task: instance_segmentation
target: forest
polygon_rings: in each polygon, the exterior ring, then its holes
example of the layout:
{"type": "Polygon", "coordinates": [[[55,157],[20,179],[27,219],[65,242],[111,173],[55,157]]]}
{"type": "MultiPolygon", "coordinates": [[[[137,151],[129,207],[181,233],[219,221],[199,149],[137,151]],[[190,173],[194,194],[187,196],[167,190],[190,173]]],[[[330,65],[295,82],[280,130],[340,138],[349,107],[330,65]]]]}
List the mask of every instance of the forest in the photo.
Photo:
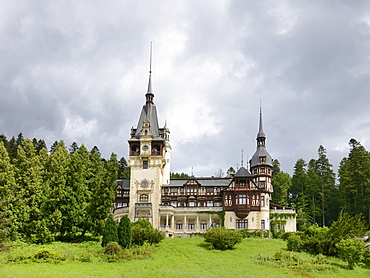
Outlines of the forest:
{"type": "Polygon", "coordinates": [[[353,216],[361,214],[366,220],[368,226],[370,223],[370,154],[356,139],[352,139],[348,142],[350,147],[348,156],[343,158],[340,163],[337,177],[328,159],[326,149],[321,145],[318,147],[317,158],[313,158],[307,162],[301,158],[296,161],[292,177],[287,173],[280,170],[280,164],[278,160],[274,160],[272,184],[274,188],[274,192],[272,196],[272,202],[281,205],[294,207],[297,211],[297,220],[298,226],[308,226],[312,224],[316,224],[322,227],[329,226],[336,220],[341,211],[345,212],[353,216]]]}
{"type": "Polygon", "coordinates": [[[3,235],[6,228],[7,236],[12,240],[20,239],[35,243],[43,243],[52,241],[56,239],[65,240],[73,239],[78,236],[82,237],[88,232],[94,234],[100,234],[115,197],[115,181],[118,177],[127,178],[129,174],[129,168],[124,157],[119,160],[113,152],[108,160],[102,158],[98,148],[94,146],[90,151],[83,145],[79,146],[74,142],[68,149],[63,141],[54,142],[48,152],[44,140],[23,138],[22,132],[17,138],[13,137],[8,141],[4,135],[0,135],[0,213],[1,218],[0,227],[3,235]]]}
{"type": "MultiPolygon", "coordinates": [[[[79,146],[74,142],[68,148],[63,141],[55,141],[48,150],[43,140],[23,138],[22,132],[8,141],[5,135],[0,135],[0,231],[6,227],[8,237],[13,240],[22,239],[36,243],[43,243],[55,240],[69,240],[88,233],[101,234],[104,222],[111,209],[115,194],[115,180],[118,178],[129,179],[130,169],[124,157],[119,159],[113,152],[109,159],[102,158],[98,148],[94,146],[90,151],[83,145],[79,146]]],[[[300,158],[295,164],[292,176],[281,170],[279,161],[275,159],[273,163],[273,176],[272,181],[274,188],[272,203],[296,208],[298,228],[315,224],[322,227],[329,226],[336,220],[341,211],[346,212],[352,216],[362,214],[368,226],[370,222],[370,153],[357,141],[353,138],[349,142],[350,148],[348,156],[341,160],[337,177],[327,156],[326,148],[319,146],[317,158],[313,158],[307,162],[300,158]]],[[[187,177],[184,173],[172,173],[172,178],[187,177]]]]}

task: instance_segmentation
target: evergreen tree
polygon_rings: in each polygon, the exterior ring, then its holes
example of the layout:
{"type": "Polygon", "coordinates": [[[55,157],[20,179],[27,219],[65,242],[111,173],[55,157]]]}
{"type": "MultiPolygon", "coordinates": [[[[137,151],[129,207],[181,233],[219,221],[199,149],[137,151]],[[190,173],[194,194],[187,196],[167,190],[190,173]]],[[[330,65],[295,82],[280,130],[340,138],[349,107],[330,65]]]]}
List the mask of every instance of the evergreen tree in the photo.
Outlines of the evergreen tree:
{"type": "Polygon", "coordinates": [[[78,149],[79,148],[77,143],[75,142],[74,142],[70,145],[69,150],[69,152],[72,154],[76,152],[78,149]]]}
{"type": "Polygon", "coordinates": [[[273,162],[273,173],[272,171],[273,176],[279,173],[280,173],[281,169],[280,168],[280,161],[279,163],[278,159],[274,159],[273,162]]]}
{"type": "Polygon", "coordinates": [[[12,136],[12,137],[9,141],[6,147],[7,147],[7,148],[9,154],[10,160],[12,163],[13,161],[16,157],[17,155],[18,147],[16,143],[16,140],[14,136],[12,136]]]}
{"type": "Polygon", "coordinates": [[[81,144],[81,147],[70,155],[70,157],[67,174],[66,189],[66,197],[68,205],[68,210],[64,211],[62,227],[61,228],[61,234],[66,236],[68,238],[75,237],[78,232],[84,232],[87,210],[91,197],[91,193],[88,187],[89,168],[90,166],[89,157],[89,153],[85,146],[81,144]]]}
{"type": "Polygon", "coordinates": [[[40,161],[33,144],[27,137],[19,147],[17,157],[15,160],[16,172],[16,179],[17,183],[15,189],[15,195],[17,200],[14,204],[13,211],[15,217],[18,233],[31,239],[35,242],[46,242],[52,240],[51,234],[45,228],[43,220],[43,216],[40,209],[46,198],[43,183],[43,166],[40,161]]]}
{"type": "Polygon", "coordinates": [[[273,175],[272,180],[273,189],[272,198],[272,202],[283,206],[287,206],[288,204],[288,190],[291,186],[291,178],[289,174],[281,171],[276,174],[273,175]]]}
{"type": "Polygon", "coordinates": [[[90,153],[90,170],[89,187],[91,191],[91,200],[88,207],[88,220],[86,223],[87,229],[95,233],[100,233],[104,220],[107,216],[110,210],[115,197],[115,180],[117,179],[118,167],[117,159],[115,154],[112,154],[110,160],[105,164],[101,157],[98,149],[95,146],[90,153]]]}
{"type": "Polygon", "coordinates": [[[126,160],[123,156],[119,161],[119,168],[118,175],[118,179],[130,179],[130,170],[126,160]]]}
{"type": "Polygon", "coordinates": [[[294,167],[294,173],[292,177],[292,184],[289,190],[289,194],[288,195],[292,204],[297,210],[297,221],[299,226],[306,225],[311,223],[311,218],[309,213],[307,195],[307,178],[308,180],[306,166],[307,166],[306,162],[302,159],[298,159],[294,167]]]}
{"type": "Polygon", "coordinates": [[[66,188],[67,184],[68,174],[70,161],[70,157],[69,153],[66,148],[64,141],[62,140],[53,146],[55,147],[49,158],[48,169],[48,173],[47,180],[49,187],[48,197],[45,203],[44,210],[48,215],[47,220],[49,229],[51,230],[54,235],[62,231],[63,234],[63,229],[61,230],[62,225],[63,221],[66,221],[66,216],[70,208],[69,201],[66,188]]]}
{"type": "Polygon", "coordinates": [[[124,215],[120,220],[118,227],[118,243],[124,248],[128,248],[130,247],[132,242],[132,238],[131,223],[127,215],[124,215]]]}
{"type": "Polygon", "coordinates": [[[350,145],[350,151],[348,157],[342,159],[339,168],[339,191],[341,206],[344,210],[352,215],[355,215],[361,213],[366,216],[367,223],[370,224],[370,154],[359,142],[352,138],[349,143],[350,145]]]}
{"type": "Polygon", "coordinates": [[[105,219],[104,227],[102,231],[102,245],[103,247],[107,245],[108,243],[113,242],[118,242],[117,224],[115,222],[112,214],[109,214],[106,220],[105,219]]]}
{"type": "Polygon", "coordinates": [[[4,244],[8,236],[8,226],[11,225],[11,221],[13,216],[11,210],[12,206],[12,202],[14,202],[13,195],[15,185],[16,185],[14,169],[13,165],[10,163],[10,159],[7,151],[2,141],[0,141],[0,250],[4,250],[5,246],[4,244]]]}

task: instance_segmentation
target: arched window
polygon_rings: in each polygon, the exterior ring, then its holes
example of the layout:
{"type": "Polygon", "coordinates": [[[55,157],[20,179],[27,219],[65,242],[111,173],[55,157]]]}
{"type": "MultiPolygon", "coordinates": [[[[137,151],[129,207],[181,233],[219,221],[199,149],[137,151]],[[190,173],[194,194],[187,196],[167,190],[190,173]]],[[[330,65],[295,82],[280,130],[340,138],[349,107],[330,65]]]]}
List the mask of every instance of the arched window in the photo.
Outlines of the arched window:
{"type": "Polygon", "coordinates": [[[140,202],[148,202],[148,195],[147,194],[144,194],[140,195],[140,202]]]}

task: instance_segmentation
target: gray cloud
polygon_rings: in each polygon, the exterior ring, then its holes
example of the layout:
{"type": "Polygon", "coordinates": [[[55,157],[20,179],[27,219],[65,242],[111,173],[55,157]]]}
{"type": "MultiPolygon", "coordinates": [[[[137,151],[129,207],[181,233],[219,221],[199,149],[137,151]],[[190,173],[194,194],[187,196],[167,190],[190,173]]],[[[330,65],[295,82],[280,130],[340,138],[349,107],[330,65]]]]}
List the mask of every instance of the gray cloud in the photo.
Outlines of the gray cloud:
{"type": "Polygon", "coordinates": [[[50,146],[54,140],[64,139],[68,145],[75,141],[90,148],[96,144],[107,158],[112,151],[127,158],[127,142],[131,126],[136,126],[148,83],[149,51],[150,40],[154,42],[153,72],[153,87],[161,125],[167,120],[171,133],[173,150],[172,171],[190,173],[192,166],[197,176],[213,175],[220,167],[224,170],[239,163],[242,149],[246,160],[255,152],[260,99],[263,108],[267,147],[270,153],[281,162],[283,170],[291,172],[297,158],[314,159],[320,143],[327,148],[330,159],[336,169],[341,158],[347,155],[349,138],[354,137],[370,149],[369,81],[370,23],[369,4],[365,1],[329,1],[323,2],[291,1],[164,1],[157,3],[150,1],[114,1],[107,3],[91,1],[67,1],[46,3],[42,1],[5,1],[1,12],[0,37],[0,132],[10,137],[22,131],[26,137],[44,138],[50,146]]]}

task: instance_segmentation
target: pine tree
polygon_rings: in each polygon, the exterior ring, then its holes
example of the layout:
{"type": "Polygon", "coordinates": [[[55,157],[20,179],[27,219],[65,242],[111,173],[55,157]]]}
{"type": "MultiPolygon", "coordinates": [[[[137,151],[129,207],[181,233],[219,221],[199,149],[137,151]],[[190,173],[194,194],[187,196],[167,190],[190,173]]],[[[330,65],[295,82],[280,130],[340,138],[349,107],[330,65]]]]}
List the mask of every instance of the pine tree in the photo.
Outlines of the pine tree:
{"type": "Polygon", "coordinates": [[[359,142],[352,138],[349,143],[350,145],[350,151],[348,157],[342,159],[339,168],[339,186],[341,207],[347,212],[353,215],[361,213],[366,216],[367,223],[370,224],[370,154],[359,142]]]}
{"type": "Polygon", "coordinates": [[[70,157],[69,153],[66,148],[64,141],[61,141],[55,144],[55,148],[53,152],[49,155],[48,169],[47,182],[49,187],[48,192],[48,197],[45,203],[44,208],[45,213],[48,213],[47,221],[47,225],[54,235],[58,234],[61,231],[63,221],[65,221],[65,216],[67,215],[70,208],[68,201],[68,199],[66,187],[70,161],[70,157]]]}
{"type": "Polygon", "coordinates": [[[124,248],[128,248],[131,246],[132,240],[132,236],[131,223],[127,215],[124,215],[120,220],[118,227],[118,243],[124,248]]]}
{"type": "Polygon", "coordinates": [[[112,214],[109,214],[106,220],[105,219],[104,227],[102,231],[102,245],[103,247],[107,245],[108,243],[113,242],[118,242],[117,226],[116,222],[115,222],[112,214]]]}
{"type": "Polygon", "coordinates": [[[14,168],[10,161],[8,153],[2,141],[0,141],[0,250],[4,250],[5,246],[4,244],[8,237],[9,236],[7,230],[12,223],[11,221],[13,216],[12,214],[11,207],[13,201],[13,191],[16,183],[15,178],[14,168]]]}
{"type": "Polygon", "coordinates": [[[289,174],[281,171],[274,175],[273,174],[272,182],[273,188],[274,190],[272,194],[272,202],[283,206],[287,206],[288,204],[288,190],[291,186],[291,178],[289,174]]]}
{"type": "Polygon", "coordinates": [[[46,199],[43,184],[43,166],[40,161],[32,141],[27,137],[19,147],[17,156],[15,160],[16,172],[16,180],[17,182],[15,194],[17,200],[13,207],[13,212],[16,219],[17,228],[19,233],[33,240],[35,242],[46,242],[52,240],[51,234],[45,231],[43,227],[40,235],[38,233],[42,224],[43,216],[41,210],[41,206],[46,199]]]}

